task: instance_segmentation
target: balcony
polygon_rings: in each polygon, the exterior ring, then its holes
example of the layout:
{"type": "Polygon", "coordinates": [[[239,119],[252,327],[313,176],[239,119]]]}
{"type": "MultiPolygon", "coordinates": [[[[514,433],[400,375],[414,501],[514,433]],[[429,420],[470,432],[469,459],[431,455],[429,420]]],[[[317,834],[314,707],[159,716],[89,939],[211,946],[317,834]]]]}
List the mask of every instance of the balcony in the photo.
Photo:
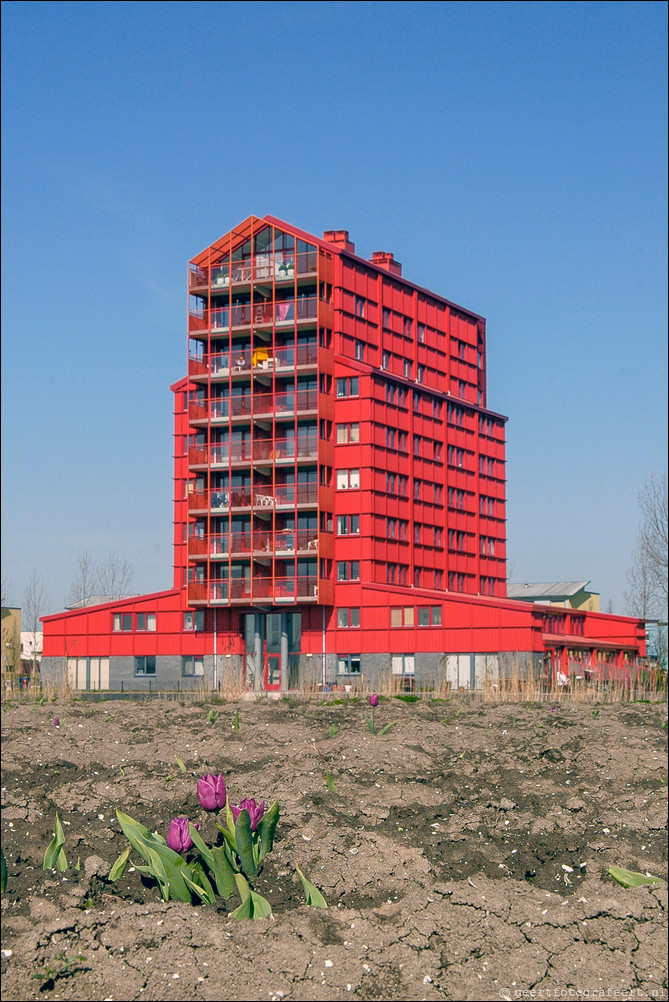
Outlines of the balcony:
{"type": "Polygon", "coordinates": [[[194,446],[190,447],[188,453],[189,468],[201,468],[221,466],[226,467],[230,464],[241,464],[261,463],[269,465],[273,463],[289,462],[295,459],[302,460],[315,460],[318,455],[318,438],[314,435],[297,439],[264,439],[253,442],[236,442],[216,444],[209,448],[194,446]]]}
{"type": "Polygon", "coordinates": [[[192,265],[189,272],[189,291],[193,294],[206,296],[210,289],[214,292],[225,290],[231,285],[247,284],[252,281],[265,283],[273,281],[277,283],[292,281],[295,277],[314,276],[317,270],[317,253],[315,249],[286,256],[282,252],[257,255],[244,261],[202,268],[192,265]]]}
{"type": "Polygon", "coordinates": [[[237,532],[199,536],[191,536],[188,541],[188,557],[193,560],[218,559],[253,555],[261,559],[266,556],[283,558],[298,554],[313,556],[318,552],[318,533],[314,530],[278,530],[274,532],[261,530],[253,532],[237,532]]]}
{"type": "Polygon", "coordinates": [[[318,602],[319,590],[328,582],[322,582],[313,574],[293,577],[275,578],[240,578],[209,582],[201,581],[188,583],[187,591],[189,604],[201,604],[208,605],[237,603],[246,604],[261,602],[273,603],[318,602]]]}
{"type": "Polygon", "coordinates": [[[319,485],[314,483],[302,484],[281,485],[274,487],[268,486],[264,488],[257,487],[253,489],[245,488],[229,490],[215,490],[188,493],[188,508],[190,512],[203,511],[211,511],[215,513],[224,510],[256,508],[260,509],[289,508],[304,506],[314,507],[318,505],[319,485]]]}
{"type": "Polygon", "coordinates": [[[229,420],[242,418],[248,421],[255,417],[283,416],[296,413],[304,414],[317,412],[319,395],[317,389],[301,390],[274,393],[266,392],[225,397],[211,399],[208,404],[206,400],[190,401],[188,411],[189,423],[194,424],[212,422],[225,422],[229,420]]]}
{"type": "Polygon", "coordinates": [[[299,369],[316,369],[318,362],[318,347],[314,343],[295,347],[278,348],[273,350],[267,348],[241,349],[230,354],[224,353],[190,356],[188,364],[188,376],[193,379],[226,379],[229,375],[248,374],[253,372],[266,373],[277,372],[283,374],[299,369]]]}
{"type": "Polygon", "coordinates": [[[223,332],[248,327],[252,325],[260,327],[274,326],[280,328],[307,321],[312,322],[318,317],[318,298],[314,296],[304,296],[275,302],[270,301],[253,304],[244,304],[208,309],[190,311],[188,319],[188,332],[192,335],[203,334],[207,332],[223,332]]]}

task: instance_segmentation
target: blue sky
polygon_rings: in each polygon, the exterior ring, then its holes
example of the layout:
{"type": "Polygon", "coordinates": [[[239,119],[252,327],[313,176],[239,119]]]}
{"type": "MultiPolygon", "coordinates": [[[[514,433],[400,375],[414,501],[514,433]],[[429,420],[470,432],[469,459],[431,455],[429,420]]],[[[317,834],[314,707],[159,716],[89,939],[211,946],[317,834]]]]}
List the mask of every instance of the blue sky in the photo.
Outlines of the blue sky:
{"type": "Polygon", "coordinates": [[[171,384],[186,372],[186,262],[247,215],[270,213],[318,235],[329,228],[348,228],[360,254],[392,250],[408,278],[488,318],[488,403],[509,418],[507,450],[509,573],[512,580],[586,580],[616,612],[625,612],[624,589],[638,522],[637,494],[646,478],[667,468],[666,315],[666,4],[658,2],[327,2],[260,3],[4,2],[2,6],[3,90],[3,355],[3,600],[20,606],[28,580],[35,571],[49,590],[48,612],[61,610],[82,550],[102,561],[112,550],[135,566],[134,592],[171,587],[171,384]]]}

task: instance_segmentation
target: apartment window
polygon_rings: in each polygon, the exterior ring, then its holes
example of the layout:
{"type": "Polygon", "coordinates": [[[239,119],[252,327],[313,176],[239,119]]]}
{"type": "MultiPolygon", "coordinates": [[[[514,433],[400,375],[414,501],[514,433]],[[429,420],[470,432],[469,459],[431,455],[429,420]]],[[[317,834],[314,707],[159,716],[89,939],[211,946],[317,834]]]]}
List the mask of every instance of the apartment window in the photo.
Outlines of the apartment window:
{"type": "Polygon", "coordinates": [[[360,569],[359,561],[341,561],[337,563],[337,578],[339,581],[358,580],[360,579],[360,569]]]}
{"type": "Polygon", "coordinates": [[[382,323],[385,328],[390,328],[390,311],[385,307],[382,312],[382,323]]]}
{"type": "Polygon", "coordinates": [[[414,568],[414,586],[420,588],[422,585],[422,568],[414,568]]]}
{"type": "Polygon", "coordinates": [[[391,609],[391,627],[413,627],[414,623],[414,607],[404,607],[391,609]]]}
{"type": "Polygon", "coordinates": [[[337,618],[337,622],[338,628],[360,628],[360,609],[356,607],[354,608],[342,608],[338,609],[337,618]]]}
{"type": "Polygon", "coordinates": [[[397,519],[386,518],[386,535],[388,539],[397,539],[397,519]]]}
{"type": "Polygon", "coordinates": [[[422,365],[417,365],[416,380],[421,384],[424,380],[424,375],[425,367],[422,365]]]}
{"type": "Polygon", "coordinates": [[[415,523],[414,528],[414,544],[421,544],[422,533],[423,527],[419,523],[415,523]]]}
{"type": "Polygon", "coordinates": [[[412,375],[412,363],[408,360],[404,360],[403,367],[403,373],[405,378],[410,379],[412,375]]]}
{"type": "Polygon", "coordinates": [[[395,404],[397,396],[397,389],[395,385],[390,383],[385,383],[385,394],[386,402],[390,404],[395,404]]]}
{"type": "Polygon", "coordinates": [[[393,451],[396,447],[396,443],[397,433],[395,429],[386,427],[386,448],[393,449],[393,451]]]}
{"type": "Polygon", "coordinates": [[[352,654],[348,655],[338,656],[338,675],[360,675],[361,671],[361,656],[358,654],[352,654]]]}
{"type": "Polygon", "coordinates": [[[414,446],[413,453],[414,451],[414,456],[419,457],[421,456],[421,450],[423,439],[418,435],[414,435],[414,446]]]}
{"type": "Polygon", "coordinates": [[[392,655],[392,675],[415,675],[415,655],[401,654],[403,655],[392,655]]]}
{"type": "Polygon", "coordinates": [[[397,478],[395,474],[387,473],[386,476],[386,492],[389,494],[396,494],[396,488],[397,478]]]}
{"type": "Polygon", "coordinates": [[[359,395],[359,381],[358,377],[346,377],[337,379],[337,398],[356,397],[359,395]]]}
{"type": "Polygon", "coordinates": [[[412,333],[412,322],[411,318],[404,317],[403,320],[403,332],[405,337],[411,337],[412,333]]]}
{"type": "Polygon", "coordinates": [[[399,536],[400,540],[405,541],[407,540],[408,526],[408,522],[404,520],[399,520],[399,536]]]}
{"type": "Polygon", "coordinates": [[[439,590],[443,588],[443,570],[435,570],[434,577],[434,585],[435,589],[439,589],[439,590]]]}
{"type": "Polygon", "coordinates": [[[359,296],[355,296],[354,304],[356,317],[364,318],[365,314],[365,300],[359,296]]]}
{"type": "Polygon", "coordinates": [[[124,614],[113,614],[113,632],[132,632],[132,614],[128,613],[124,614]]]}
{"type": "Polygon", "coordinates": [[[434,397],[432,404],[433,410],[433,418],[437,420],[441,419],[442,409],[442,402],[434,397]]]}
{"type": "Polygon", "coordinates": [[[422,344],[425,340],[425,325],[421,323],[418,323],[417,328],[417,340],[422,344]]]}
{"type": "Polygon", "coordinates": [[[434,504],[442,504],[443,498],[443,486],[437,483],[434,487],[434,504]]]}
{"type": "Polygon", "coordinates": [[[364,363],[365,359],[365,343],[359,340],[355,340],[355,359],[364,363]]]}
{"type": "Polygon", "coordinates": [[[336,429],[337,436],[336,438],[337,444],[355,443],[359,442],[359,423],[351,423],[349,424],[337,424],[336,429]]]}
{"type": "Polygon", "coordinates": [[[416,478],[414,481],[414,499],[417,500],[421,499],[422,481],[421,480],[416,478]]]}
{"type": "Polygon", "coordinates": [[[448,406],[448,420],[457,426],[462,427],[464,423],[464,409],[455,404],[449,403],[448,406]]]}
{"type": "Polygon", "coordinates": [[[151,655],[149,656],[138,656],[134,658],[134,675],[139,677],[144,676],[156,676],[156,660],[155,656],[151,655]]]}
{"type": "Polygon", "coordinates": [[[184,631],[204,631],[204,610],[198,610],[196,611],[189,611],[184,613],[184,623],[183,627],[184,631]]]}
{"type": "Polygon", "coordinates": [[[200,656],[182,656],[182,677],[198,677],[204,675],[204,658],[200,656]]]}
{"type": "Polygon", "coordinates": [[[136,630],[140,632],[156,632],[156,613],[138,613],[136,616],[136,630]]]}
{"type": "Polygon", "coordinates": [[[435,527],[434,532],[434,547],[442,547],[443,543],[443,532],[441,527],[435,527]]]}
{"type": "Polygon", "coordinates": [[[398,449],[402,452],[406,452],[408,445],[408,437],[406,432],[400,430],[399,435],[398,449]]]}
{"type": "Polygon", "coordinates": [[[397,564],[386,564],[386,584],[396,584],[397,574],[397,564]]]}
{"type": "Polygon", "coordinates": [[[338,490],[353,489],[358,489],[360,486],[360,474],[359,469],[352,469],[350,470],[341,470],[337,471],[337,478],[336,485],[338,490]]]}
{"type": "Polygon", "coordinates": [[[464,592],[465,579],[462,573],[449,572],[449,590],[453,591],[464,592]]]}
{"type": "Polygon", "coordinates": [[[390,356],[387,351],[383,351],[382,354],[381,367],[383,370],[387,370],[389,366],[390,356]]]}
{"type": "Polygon", "coordinates": [[[337,531],[338,535],[359,534],[360,530],[359,515],[341,515],[337,517],[337,531]]]}
{"type": "Polygon", "coordinates": [[[434,442],[434,462],[441,462],[442,458],[442,444],[439,442],[434,442]]]}

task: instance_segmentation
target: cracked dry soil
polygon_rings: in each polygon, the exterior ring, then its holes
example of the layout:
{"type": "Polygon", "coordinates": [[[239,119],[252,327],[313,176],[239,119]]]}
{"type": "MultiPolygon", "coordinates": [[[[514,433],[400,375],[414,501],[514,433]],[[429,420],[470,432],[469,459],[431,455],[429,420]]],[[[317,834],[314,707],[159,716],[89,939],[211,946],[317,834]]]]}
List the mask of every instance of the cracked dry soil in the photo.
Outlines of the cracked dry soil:
{"type": "Polygon", "coordinates": [[[8,865],[8,889],[2,897],[2,998],[9,1000],[327,1000],[512,999],[532,990],[535,998],[666,999],[666,886],[623,889],[605,873],[611,864],[666,876],[666,704],[492,704],[456,697],[447,702],[382,700],[376,723],[397,722],[383,737],[367,732],[361,702],[267,701],[223,703],[216,723],[207,720],[213,704],[164,700],[13,704],[3,714],[3,847],[8,865]],[[127,845],[114,815],[117,807],[165,834],[170,818],[181,813],[201,821],[205,839],[214,840],[215,826],[196,801],[196,779],[205,772],[224,773],[233,803],[245,795],[281,803],[277,841],[257,887],[273,903],[272,919],[239,923],[228,916],[235,904],[204,907],[161,901],[156,887],[132,871],[113,884],[107,879],[112,862],[127,845]],[[61,874],[41,869],[57,809],[64,824],[69,869],[61,874]],[[321,889],[330,907],[321,911],[304,905],[296,865],[321,889]],[[325,786],[328,771],[337,792],[325,786]]]}

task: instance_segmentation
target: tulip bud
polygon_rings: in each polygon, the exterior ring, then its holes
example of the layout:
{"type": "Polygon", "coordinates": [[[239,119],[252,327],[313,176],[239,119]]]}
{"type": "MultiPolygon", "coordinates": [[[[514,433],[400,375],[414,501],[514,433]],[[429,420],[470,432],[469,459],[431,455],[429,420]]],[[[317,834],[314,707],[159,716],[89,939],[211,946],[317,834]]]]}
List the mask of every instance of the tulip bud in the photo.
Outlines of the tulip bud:
{"type": "Polygon", "coordinates": [[[378,706],[379,702],[379,694],[374,693],[369,696],[369,703],[372,708],[378,706]]]}
{"type": "MultiPolygon", "coordinates": [[[[177,817],[170,822],[170,826],[166,841],[169,848],[176,852],[184,852],[191,848],[193,844],[190,834],[188,830],[189,820],[187,817],[177,817]]],[[[199,824],[195,823],[194,827],[199,829],[199,824]]]]}
{"type": "Polygon", "coordinates": [[[57,728],[60,726],[60,721],[58,717],[56,717],[55,719],[54,717],[53,725],[56,729],[57,728]]]}
{"type": "Polygon", "coordinates": [[[247,810],[249,814],[251,831],[255,831],[264,814],[265,806],[262,800],[257,806],[254,798],[244,798],[240,803],[239,807],[231,805],[231,809],[235,823],[242,810],[247,810]]]}
{"type": "Polygon", "coordinates": [[[220,773],[216,778],[211,774],[201,777],[197,784],[197,793],[201,806],[208,811],[214,811],[223,808],[226,803],[226,787],[223,775],[220,773]]]}

